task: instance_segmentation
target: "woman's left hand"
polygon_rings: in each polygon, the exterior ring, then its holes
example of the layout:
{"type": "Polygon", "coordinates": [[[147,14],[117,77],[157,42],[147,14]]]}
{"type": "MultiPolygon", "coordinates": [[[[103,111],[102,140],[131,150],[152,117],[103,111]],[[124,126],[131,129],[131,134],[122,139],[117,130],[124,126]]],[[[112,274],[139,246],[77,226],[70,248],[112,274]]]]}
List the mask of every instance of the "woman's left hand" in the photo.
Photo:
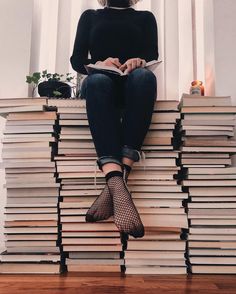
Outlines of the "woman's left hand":
{"type": "Polygon", "coordinates": [[[146,63],[147,62],[143,59],[139,58],[133,58],[129,59],[123,64],[118,68],[122,71],[124,71],[125,69],[126,73],[128,73],[132,71],[136,68],[140,67],[144,67],[146,63]]]}

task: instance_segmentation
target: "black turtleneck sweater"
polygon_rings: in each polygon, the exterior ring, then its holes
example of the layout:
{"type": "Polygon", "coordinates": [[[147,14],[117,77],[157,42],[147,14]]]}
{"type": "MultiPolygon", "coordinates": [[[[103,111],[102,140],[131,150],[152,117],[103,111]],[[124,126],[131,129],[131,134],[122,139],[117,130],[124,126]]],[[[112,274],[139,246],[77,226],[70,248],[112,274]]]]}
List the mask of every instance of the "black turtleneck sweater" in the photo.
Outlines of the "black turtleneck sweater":
{"type": "Polygon", "coordinates": [[[108,58],[108,57],[119,58],[121,65],[129,59],[138,57],[146,60],[146,62],[153,60],[157,60],[159,56],[158,49],[158,32],[156,19],[150,11],[138,11],[131,7],[124,9],[117,9],[109,7],[106,7],[102,9],[88,9],[83,12],[79,20],[75,39],[73,52],[70,61],[74,70],[80,73],[87,75],[87,72],[83,65],[91,63],[95,63],[100,60],[102,61],[108,58]],[[91,58],[88,60],[88,52],[90,52],[91,58]]]}

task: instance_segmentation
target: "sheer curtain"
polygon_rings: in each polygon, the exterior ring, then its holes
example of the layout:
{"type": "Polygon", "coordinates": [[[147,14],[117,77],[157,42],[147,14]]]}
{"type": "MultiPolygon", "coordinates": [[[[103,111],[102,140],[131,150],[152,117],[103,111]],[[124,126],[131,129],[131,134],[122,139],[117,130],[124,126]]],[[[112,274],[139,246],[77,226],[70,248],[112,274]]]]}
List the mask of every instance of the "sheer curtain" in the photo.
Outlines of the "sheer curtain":
{"type": "MultiPolygon", "coordinates": [[[[206,93],[210,94],[214,94],[214,49],[213,14],[213,0],[141,0],[134,8],[138,10],[149,10],[153,12],[156,17],[158,25],[160,59],[163,60],[163,64],[159,67],[155,73],[158,79],[158,95],[159,99],[179,99],[182,93],[188,91],[191,81],[196,78],[201,79],[206,85],[206,93]]],[[[78,20],[82,12],[89,8],[97,9],[101,7],[96,0],[34,0],[34,7],[31,52],[30,72],[46,69],[62,73],[73,72],[69,61],[72,51],[78,20]]]]}

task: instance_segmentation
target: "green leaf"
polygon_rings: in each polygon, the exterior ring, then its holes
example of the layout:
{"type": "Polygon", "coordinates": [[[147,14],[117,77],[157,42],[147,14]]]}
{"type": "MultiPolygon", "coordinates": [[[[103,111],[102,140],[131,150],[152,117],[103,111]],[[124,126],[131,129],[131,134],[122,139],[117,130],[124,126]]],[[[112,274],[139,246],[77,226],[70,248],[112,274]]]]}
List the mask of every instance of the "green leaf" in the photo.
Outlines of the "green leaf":
{"type": "Polygon", "coordinates": [[[39,79],[37,77],[33,77],[32,80],[33,83],[38,84],[39,83],[39,79]]]}
{"type": "Polygon", "coordinates": [[[61,92],[57,91],[53,91],[53,94],[56,96],[61,96],[63,94],[61,92]]]}
{"type": "Polygon", "coordinates": [[[33,81],[31,76],[26,76],[26,82],[30,84],[33,82],[31,81],[33,81]]]}
{"type": "Polygon", "coordinates": [[[59,81],[60,79],[60,78],[59,74],[56,73],[55,72],[52,76],[53,79],[59,81]]]}
{"type": "Polygon", "coordinates": [[[39,72],[34,72],[33,74],[33,78],[39,80],[41,77],[41,73],[39,72]]]}

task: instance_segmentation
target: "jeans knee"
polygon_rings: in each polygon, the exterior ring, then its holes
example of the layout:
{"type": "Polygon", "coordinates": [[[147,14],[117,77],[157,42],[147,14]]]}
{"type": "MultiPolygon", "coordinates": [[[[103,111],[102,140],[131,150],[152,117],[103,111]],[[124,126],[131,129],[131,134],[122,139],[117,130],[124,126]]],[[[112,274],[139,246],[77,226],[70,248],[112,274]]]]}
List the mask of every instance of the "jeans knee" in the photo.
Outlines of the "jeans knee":
{"type": "Polygon", "coordinates": [[[95,73],[93,74],[92,74],[87,77],[87,81],[88,85],[93,87],[100,88],[107,87],[111,87],[113,83],[112,79],[105,74],[99,73],[95,73]]]}
{"type": "Polygon", "coordinates": [[[136,96],[136,99],[144,99],[145,96],[145,101],[150,98],[150,101],[156,100],[157,92],[157,79],[154,73],[150,70],[146,68],[137,68],[131,72],[128,77],[129,81],[127,84],[129,90],[130,89],[134,89],[136,93],[140,93],[136,96]]]}
{"type": "MultiPolygon", "coordinates": [[[[81,97],[87,100],[91,97],[91,99],[95,99],[96,96],[103,96],[100,94],[105,93],[111,93],[111,92],[113,88],[113,83],[112,79],[105,74],[99,73],[95,73],[87,76],[84,80],[81,87],[81,97]]],[[[101,99],[103,98],[98,98],[101,99]]]]}
{"type": "Polygon", "coordinates": [[[157,81],[155,74],[150,70],[146,68],[140,67],[135,69],[130,73],[130,77],[133,78],[138,79],[140,83],[140,81],[156,83],[157,81]]]}

